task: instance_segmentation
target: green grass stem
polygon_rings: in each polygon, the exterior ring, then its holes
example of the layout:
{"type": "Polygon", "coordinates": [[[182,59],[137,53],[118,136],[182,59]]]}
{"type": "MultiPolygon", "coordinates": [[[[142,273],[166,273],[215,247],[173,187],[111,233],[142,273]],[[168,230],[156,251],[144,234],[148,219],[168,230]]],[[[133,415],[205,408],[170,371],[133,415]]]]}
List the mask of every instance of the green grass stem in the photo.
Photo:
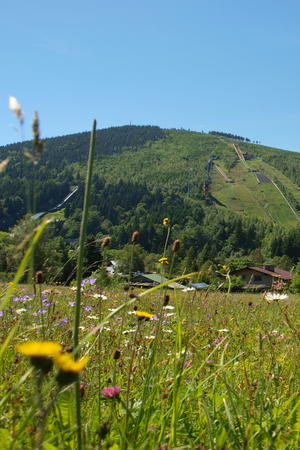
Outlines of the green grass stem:
{"type": "MultiPolygon", "coordinates": [[[[84,254],[89,207],[90,199],[92,174],[93,170],[93,163],[95,150],[96,136],[96,120],[94,120],[91,134],[89,152],[87,172],[85,186],[84,202],[83,209],[80,232],[79,248],[77,264],[77,268],[76,285],[77,289],[76,294],[76,299],[74,315],[73,343],[74,349],[74,356],[78,356],[78,347],[80,319],[81,297],[81,286],[83,270],[84,254]]],[[[81,425],[80,398],[80,382],[79,377],[75,385],[75,404],[76,418],[77,444],[78,450],[81,450],[82,446],[81,425]]]]}

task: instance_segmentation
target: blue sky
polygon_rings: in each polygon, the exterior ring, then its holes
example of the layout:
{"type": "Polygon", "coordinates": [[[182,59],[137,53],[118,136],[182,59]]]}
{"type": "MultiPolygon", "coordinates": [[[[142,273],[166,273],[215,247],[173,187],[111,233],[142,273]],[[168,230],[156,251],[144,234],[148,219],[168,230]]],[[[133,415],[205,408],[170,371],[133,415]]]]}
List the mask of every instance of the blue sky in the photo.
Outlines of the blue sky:
{"type": "Polygon", "coordinates": [[[183,0],[91,0],[13,1],[4,0],[1,7],[0,47],[1,51],[0,116],[0,145],[21,140],[15,129],[17,121],[7,105],[9,96],[17,96],[25,115],[25,138],[31,138],[31,119],[35,109],[39,112],[43,138],[83,131],[90,129],[93,117],[97,119],[99,128],[129,124],[150,124],[168,128],[184,128],[198,131],[218,130],[234,133],[260,141],[266,145],[300,151],[300,27],[300,1],[294,0],[183,0]]]}

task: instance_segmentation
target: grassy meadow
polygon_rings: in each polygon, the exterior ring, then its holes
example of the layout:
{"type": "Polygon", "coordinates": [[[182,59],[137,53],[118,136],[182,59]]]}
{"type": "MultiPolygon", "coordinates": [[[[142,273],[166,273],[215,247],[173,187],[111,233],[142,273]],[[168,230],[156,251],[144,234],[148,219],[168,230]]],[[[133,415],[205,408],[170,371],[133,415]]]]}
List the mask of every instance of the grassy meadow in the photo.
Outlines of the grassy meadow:
{"type": "MultiPolygon", "coordinates": [[[[42,273],[35,266],[39,240],[49,222],[49,217],[38,224],[32,234],[24,237],[22,245],[24,255],[12,282],[0,285],[0,362],[1,366],[0,379],[0,450],[27,449],[44,450],[67,449],[155,450],[182,449],[295,449],[300,447],[299,349],[300,330],[299,317],[299,296],[266,299],[262,294],[236,294],[213,291],[167,290],[168,281],[148,290],[134,290],[124,282],[113,288],[105,289],[97,277],[84,277],[87,227],[92,184],[93,158],[95,150],[96,122],[94,121],[91,137],[80,232],[74,286],[44,285],[42,273]],[[19,284],[28,269],[30,285],[19,284]]],[[[165,242],[161,242],[161,275],[170,276],[180,243],[177,238],[170,247],[171,221],[165,217],[160,226],[164,228],[165,242]]],[[[42,149],[37,122],[35,117],[35,154],[30,156],[37,162],[42,149]]],[[[110,245],[111,238],[107,236],[101,240],[104,267],[106,245],[110,245]]],[[[140,232],[136,231],[131,236],[132,250],[140,232]]],[[[228,266],[223,266],[227,281],[230,277],[228,266]]],[[[132,273],[133,252],[127,274],[132,273]]],[[[179,281],[196,273],[172,279],[179,281]]]]}
{"type": "MultiPolygon", "coordinates": [[[[299,449],[300,425],[299,374],[299,296],[290,296],[287,300],[267,302],[261,294],[228,294],[213,292],[180,292],[161,289],[150,293],[125,289],[105,291],[92,279],[86,279],[82,286],[81,323],[80,328],[81,356],[86,355],[90,359],[80,373],[80,386],[82,433],[82,448],[102,448],[173,449],[177,448],[206,449],[238,448],[261,449],[299,449]],[[109,391],[103,390],[110,387],[121,388],[109,391]]],[[[37,285],[35,296],[30,286],[19,286],[1,316],[1,407],[0,440],[2,449],[23,449],[38,448],[36,444],[41,426],[41,414],[52,402],[45,421],[41,449],[76,449],[76,438],[74,412],[74,388],[72,384],[58,386],[56,378],[58,369],[52,369],[39,380],[38,369],[32,368],[29,358],[16,350],[16,344],[28,341],[53,341],[62,344],[64,351],[72,351],[72,325],[75,302],[75,292],[72,288],[37,285]]]]}

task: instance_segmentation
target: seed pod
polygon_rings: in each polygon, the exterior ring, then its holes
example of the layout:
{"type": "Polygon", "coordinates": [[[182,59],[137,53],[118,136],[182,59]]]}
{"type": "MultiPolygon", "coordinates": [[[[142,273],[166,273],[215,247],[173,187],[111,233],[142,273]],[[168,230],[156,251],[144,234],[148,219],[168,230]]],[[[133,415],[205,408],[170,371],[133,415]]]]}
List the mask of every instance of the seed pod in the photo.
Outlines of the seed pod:
{"type": "Polygon", "coordinates": [[[83,398],[84,394],[85,394],[86,382],[82,381],[80,383],[80,398],[83,398]]]}
{"type": "Polygon", "coordinates": [[[38,143],[39,139],[39,121],[38,114],[36,111],[34,114],[32,129],[33,130],[34,142],[35,144],[38,143]]]}
{"type": "Polygon", "coordinates": [[[181,241],[177,239],[177,240],[174,241],[172,246],[172,250],[173,252],[177,252],[180,248],[181,241]]]}
{"type": "Polygon", "coordinates": [[[164,297],[164,301],[163,306],[167,306],[169,302],[170,298],[170,297],[167,293],[164,297]]]}
{"type": "Polygon", "coordinates": [[[137,242],[139,238],[139,233],[138,231],[134,231],[132,234],[131,239],[132,242],[137,242]]]}
{"type": "Polygon", "coordinates": [[[42,271],[37,271],[35,275],[35,280],[37,284],[42,284],[43,280],[41,279],[43,278],[42,275],[42,271]]]}
{"type": "Polygon", "coordinates": [[[117,348],[114,352],[113,359],[118,360],[120,358],[121,354],[120,350],[118,349],[117,348]]]}
{"type": "Polygon", "coordinates": [[[104,237],[103,239],[101,239],[100,243],[101,241],[101,246],[104,247],[110,246],[111,244],[111,240],[112,240],[110,236],[108,236],[104,237]]]}
{"type": "Polygon", "coordinates": [[[104,423],[100,425],[99,430],[97,431],[100,438],[101,439],[103,440],[109,432],[110,430],[109,424],[106,422],[104,422],[104,423]]]}

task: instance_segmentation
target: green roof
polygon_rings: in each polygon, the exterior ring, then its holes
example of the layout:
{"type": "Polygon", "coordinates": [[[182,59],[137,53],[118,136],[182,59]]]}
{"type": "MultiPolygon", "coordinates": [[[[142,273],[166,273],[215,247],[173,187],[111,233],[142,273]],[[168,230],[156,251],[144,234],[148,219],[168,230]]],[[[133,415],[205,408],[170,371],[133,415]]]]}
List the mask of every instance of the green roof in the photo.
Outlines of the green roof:
{"type": "Polygon", "coordinates": [[[155,274],[150,274],[138,273],[140,274],[135,274],[137,275],[133,277],[133,279],[135,278],[142,277],[158,283],[160,284],[161,283],[168,281],[168,279],[159,274],[153,273],[155,274]]]}

